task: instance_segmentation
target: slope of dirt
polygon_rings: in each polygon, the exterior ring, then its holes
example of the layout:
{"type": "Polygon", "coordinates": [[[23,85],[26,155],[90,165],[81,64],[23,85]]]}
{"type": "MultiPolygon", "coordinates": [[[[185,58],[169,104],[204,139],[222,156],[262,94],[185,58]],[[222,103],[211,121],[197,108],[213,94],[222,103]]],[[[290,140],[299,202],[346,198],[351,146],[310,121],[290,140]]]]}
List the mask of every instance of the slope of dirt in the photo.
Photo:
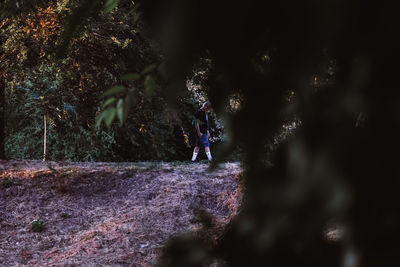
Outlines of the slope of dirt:
{"type": "Polygon", "coordinates": [[[237,211],[240,195],[237,180],[241,170],[238,163],[224,163],[215,172],[207,172],[208,164],[162,163],[69,163],[30,161],[0,161],[0,266],[151,266],[155,263],[160,250],[169,237],[199,228],[199,223],[194,219],[197,207],[211,213],[219,223],[226,224],[237,211]],[[45,229],[38,233],[31,231],[31,222],[36,219],[45,221],[45,229]]]}

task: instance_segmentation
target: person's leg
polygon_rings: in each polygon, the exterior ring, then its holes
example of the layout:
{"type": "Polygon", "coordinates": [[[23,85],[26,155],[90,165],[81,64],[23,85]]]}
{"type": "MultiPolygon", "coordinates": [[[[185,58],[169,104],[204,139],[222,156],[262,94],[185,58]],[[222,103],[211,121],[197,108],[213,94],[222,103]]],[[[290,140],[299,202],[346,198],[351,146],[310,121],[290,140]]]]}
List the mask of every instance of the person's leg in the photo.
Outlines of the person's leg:
{"type": "Polygon", "coordinates": [[[199,137],[196,132],[195,136],[196,140],[195,138],[195,146],[193,152],[192,158],[191,161],[194,162],[196,160],[198,153],[200,149],[201,143],[200,137],[199,137]]]}
{"type": "Polygon", "coordinates": [[[212,158],[209,146],[205,147],[205,152],[207,156],[208,160],[212,160],[212,158]]]}
{"type": "Polygon", "coordinates": [[[193,151],[192,159],[190,160],[195,161],[196,160],[200,147],[196,146],[195,147],[193,151]]]}

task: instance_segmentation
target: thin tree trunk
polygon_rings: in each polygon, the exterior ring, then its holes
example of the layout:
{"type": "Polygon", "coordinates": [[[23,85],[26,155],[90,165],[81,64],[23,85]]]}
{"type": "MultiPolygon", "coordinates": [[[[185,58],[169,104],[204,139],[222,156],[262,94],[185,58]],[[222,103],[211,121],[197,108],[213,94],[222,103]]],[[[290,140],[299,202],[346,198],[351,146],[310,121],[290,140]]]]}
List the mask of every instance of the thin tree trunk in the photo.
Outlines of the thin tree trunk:
{"type": "Polygon", "coordinates": [[[1,72],[0,75],[0,159],[5,159],[5,83],[4,76],[1,72]]]}
{"type": "Polygon", "coordinates": [[[44,142],[43,157],[43,161],[46,161],[46,149],[47,133],[47,128],[46,117],[46,113],[44,116],[44,142]]]}

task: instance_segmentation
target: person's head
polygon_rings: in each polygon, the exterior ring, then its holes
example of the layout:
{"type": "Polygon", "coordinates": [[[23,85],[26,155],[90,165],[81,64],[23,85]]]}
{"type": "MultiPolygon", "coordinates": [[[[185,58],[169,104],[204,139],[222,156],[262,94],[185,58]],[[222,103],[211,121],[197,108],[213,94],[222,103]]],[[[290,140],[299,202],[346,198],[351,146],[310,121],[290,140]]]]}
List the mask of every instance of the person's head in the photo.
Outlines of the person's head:
{"type": "Polygon", "coordinates": [[[204,102],[201,109],[204,111],[207,111],[211,109],[211,103],[209,101],[205,101],[207,102],[204,102]]]}

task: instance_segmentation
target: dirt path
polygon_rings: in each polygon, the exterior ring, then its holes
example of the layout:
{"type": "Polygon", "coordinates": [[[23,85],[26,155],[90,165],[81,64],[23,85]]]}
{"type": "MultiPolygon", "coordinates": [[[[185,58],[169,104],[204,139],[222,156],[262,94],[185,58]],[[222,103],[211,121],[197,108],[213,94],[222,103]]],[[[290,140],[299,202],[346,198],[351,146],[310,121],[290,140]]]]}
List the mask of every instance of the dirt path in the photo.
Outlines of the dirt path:
{"type": "Polygon", "coordinates": [[[214,215],[217,221],[224,224],[230,220],[238,207],[239,192],[237,184],[237,177],[241,170],[237,163],[226,163],[213,173],[207,172],[208,164],[160,163],[64,163],[33,161],[0,161],[0,266],[153,266],[160,249],[170,236],[196,229],[199,225],[194,218],[194,210],[199,207],[214,215]],[[46,225],[44,232],[36,233],[31,230],[31,222],[36,219],[42,219],[46,225]]]}

